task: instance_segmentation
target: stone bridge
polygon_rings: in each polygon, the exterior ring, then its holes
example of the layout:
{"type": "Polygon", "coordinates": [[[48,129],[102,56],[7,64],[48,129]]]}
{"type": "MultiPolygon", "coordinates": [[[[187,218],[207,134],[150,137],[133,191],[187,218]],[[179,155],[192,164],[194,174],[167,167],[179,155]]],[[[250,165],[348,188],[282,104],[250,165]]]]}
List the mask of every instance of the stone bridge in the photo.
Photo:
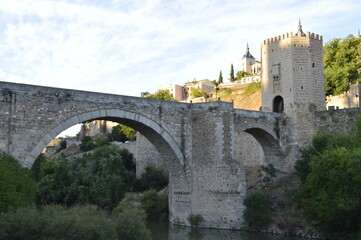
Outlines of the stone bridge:
{"type": "Polygon", "coordinates": [[[131,127],[146,137],[154,146],[168,165],[170,180],[169,201],[170,221],[176,224],[189,225],[187,218],[190,214],[201,214],[204,219],[201,225],[205,227],[240,229],[244,207],[242,203],[246,193],[245,170],[243,163],[245,156],[242,152],[239,140],[244,133],[251,134],[262,147],[266,163],[272,163],[278,168],[286,170],[292,167],[289,158],[292,151],[292,141],[290,137],[285,114],[238,110],[233,108],[233,104],[219,101],[203,103],[191,104],[109,94],[37,86],[4,82],[0,82],[0,149],[15,156],[23,166],[30,167],[48,143],[64,130],[74,125],[88,121],[102,119],[114,121],[131,127]]]}

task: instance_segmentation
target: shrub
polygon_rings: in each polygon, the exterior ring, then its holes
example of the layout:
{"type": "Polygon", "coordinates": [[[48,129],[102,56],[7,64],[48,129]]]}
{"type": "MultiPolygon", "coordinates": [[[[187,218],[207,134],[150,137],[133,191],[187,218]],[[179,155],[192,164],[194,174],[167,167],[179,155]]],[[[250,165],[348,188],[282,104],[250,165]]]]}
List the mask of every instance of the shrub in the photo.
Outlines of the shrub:
{"type": "Polygon", "coordinates": [[[244,219],[248,226],[252,228],[261,228],[265,226],[269,223],[271,218],[271,214],[270,205],[268,197],[264,192],[260,191],[256,191],[248,195],[243,202],[246,208],[244,212],[244,219]]]}
{"type": "Polygon", "coordinates": [[[146,215],[144,210],[133,208],[134,209],[129,209],[121,212],[116,215],[116,231],[119,239],[132,240],[148,240],[152,239],[151,232],[147,229],[146,224],[146,215]]]}
{"type": "Polygon", "coordinates": [[[145,240],[151,239],[150,234],[145,225],[145,213],[141,210],[128,210],[119,214],[108,214],[106,211],[100,210],[96,207],[91,205],[80,207],[78,206],[68,209],[55,205],[50,205],[38,210],[35,208],[22,208],[13,213],[4,214],[0,215],[0,239],[8,239],[15,240],[20,239],[36,240],[59,239],[76,240],[80,239],[85,240],[106,240],[110,239],[145,240]]]}
{"type": "Polygon", "coordinates": [[[100,147],[104,146],[109,145],[110,141],[109,142],[109,138],[105,137],[106,138],[99,138],[101,137],[97,138],[94,140],[94,143],[96,147],[100,147]]]}
{"type": "Polygon", "coordinates": [[[67,145],[67,142],[64,138],[60,143],[60,144],[59,148],[60,146],[59,151],[66,149],[67,145]]]}
{"type": "Polygon", "coordinates": [[[142,209],[144,209],[146,213],[149,220],[166,220],[168,216],[168,199],[167,195],[162,194],[160,195],[154,190],[150,190],[145,192],[144,193],[142,197],[141,196],[142,209]]]}
{"type": "Polygon", "coordinates": [[[187,219],[188,221],[191,225],[192,226],[198,226],[200,223],[201,221],[202,223],[203,219],[202,215],[198,214],[190,214],[187,219]]]}
{"type": "Polygon", "coordinates": [[[168,185],[169,179],[168,181],[168,176],[165,174],[163,169],[154,165],[149,165],[145,168],[145,172],[142,175],[136,186],[136,190],[143,191],[147,190],[154,189],[158,191],[162,189],[168,185]]]}
{"type": "Polygon", "coordinates": [[[82,138],[80,146],[79,146],[81,151],[85,151],[83,152],[89,151],[94,149],[96,145],[95,144],[93,140],[90,136],[86,136],[82,138]]]}
{"type": "Polygon", "coordinates": [[[60,204],[65,204],[69,206],[76,204],[94,204],[106,209],[113,209],[123,197],[125,192],[131,190],[135,182],[135,164],[132,155],[126,150],[120,149],[116,146],[107,146],[107,145],[95,149],[91,154],[87,154],[75,159],[67,159],[59,158],[55,160],[45,162],[41,165],[40,178],[38,185],[38,204],[47,204],[51,203],[60,204]]]}
{"type": "Polygon", "coordinates": [[[34,203],[35,197],[35,184],[29,169],[22,168],[15,158],[8,154],[4,152],[0,151],[0,212],[5,212],[10,211],[22,206],[26,206],[34,203]]]}

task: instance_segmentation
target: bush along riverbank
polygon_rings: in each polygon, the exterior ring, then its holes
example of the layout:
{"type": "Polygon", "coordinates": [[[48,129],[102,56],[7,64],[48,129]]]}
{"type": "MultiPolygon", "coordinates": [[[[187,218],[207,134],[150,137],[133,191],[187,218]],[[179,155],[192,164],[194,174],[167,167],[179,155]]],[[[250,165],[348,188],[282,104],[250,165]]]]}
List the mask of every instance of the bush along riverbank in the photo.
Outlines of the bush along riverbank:
{"type": "Polygon", "coordinates": [[[295,172],[286,174],[281,173],[271,165],[258,168],[252,167],[248,168],[247,182],[253,184],[248,186],[248,194],[244,202],[246,209],[244,214],[245,220],[245,228],[251,230],[265,231],[283,234],[326,239],[347,240],[361,239],[361,149],[361,117],[357,117],[354,134],[332,132],[320,132],[315,135],[309,144],[301,150],[301,154],[295,165],[295,172]]]}
{"type": "Polygon", "coordinates": [[[66,151],[66,146],[61,149],[56,159],[48,159],[41,154],[33,166],[32,171],[22,168],[14,158],[4,152],[0,153],[0,189],[5,190],[0,193],[0,239],[16,240],[27,239],[111,239],[147,240],[151,238],[151,234],[146,225],[147,220],[160,220],[168,218],[168,200],[167,193],[162,194],[157,191],[164,188],[168,185],[168,177],[162,169],[151,165],[146,167],[144,174],[139,179],[135,179],[135,163],[132,154],[125,150],[109,144],[109,142],[98,140],[98,145],[90,151],[75,157],[61,157],[62,151],[66,151]]]}
{"type": "Polygon", "coordinates": [[[295,200],[294,196],[300,186],[300,181],[298,177],[295,173],[286,174],[278,173],[272,177],[261,169],[260,167],[250,167],[248,170],[247,178],[252,178],[253,185],[248,185],[248,192],[244,202],[246,209],[244,213],[244,225],[242,226],[242,230],[259,232],[266,232],[270,233],[311,238],[320,238],[319,234],[307,223],[304,211],[295,200]]]}

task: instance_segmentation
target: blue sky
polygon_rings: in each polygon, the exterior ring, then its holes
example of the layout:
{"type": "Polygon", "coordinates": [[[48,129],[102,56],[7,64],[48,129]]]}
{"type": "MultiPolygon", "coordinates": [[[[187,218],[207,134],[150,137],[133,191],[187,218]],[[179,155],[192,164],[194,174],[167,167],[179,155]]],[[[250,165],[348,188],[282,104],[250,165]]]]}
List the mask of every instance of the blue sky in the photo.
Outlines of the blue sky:
{"type": "Polygon", "coordinates": [[[323,35],[325,43],[333,38],[356,34],[361,25],[361,0],[342,0],[295,1],[265,0],[252,1],[234,0],[141,0],[0,0],[0,81],[16,82],[137,96],[143,91],[155,92],[157,88],[170,83],[180,84],[195,79],[216,79],[221,69],[226,80],[232,63],[236,70],[240,68],[239,64],[248,41],[252,55],[259,59],[260,46],[261,40],[291,31],[296,32],[299,17],[305,30],[323,35]]]}

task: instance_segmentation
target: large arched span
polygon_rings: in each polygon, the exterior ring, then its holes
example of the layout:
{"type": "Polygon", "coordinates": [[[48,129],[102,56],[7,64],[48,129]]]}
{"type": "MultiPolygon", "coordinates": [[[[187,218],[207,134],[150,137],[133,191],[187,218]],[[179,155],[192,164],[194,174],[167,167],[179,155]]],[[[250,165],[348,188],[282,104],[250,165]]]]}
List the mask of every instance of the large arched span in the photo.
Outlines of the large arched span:
{"type": "Polygon", "coordinates": [[[35,145],[25,161],[25,166],[30,167],[38,156],[48,143],[64,130],[79,123],[94,120],[109,120],[123,124],[131,127],[138,131],[150,141],[158,151],[162,159],[167,164],[166,168],[169,172],[169,209],[170,221],[176,223],[181,219],[184,223],[189,214],[191,207],[190,195],[184,196],[176,194],[180,192],[192,193],[192,183],[191,172],[188,164],[182,152],[177,143],[166,129],[153,120],[138,113],[124,111],[117,109],[108,109],[104,110],[99,110],[78,114],[66,119],[61,119],[52,125],[49,129],[44,131],[40,141],[35,145]],[[184,204],[179,204],[179,202],[183,202],[184,200],[184,204]]]}
{"type": "Polygon", "coordinates": [[[30,153],[27,157],[23,165],[26,167],[30,167],[38,156],[50,141],[60,134],[63,131],[74,125],[91,120],[102,119],[110,120],[125,124],[141,132],[145,136],[154,144],[156,148],[158,147],[161,152],[165,150],[169,155],[172,151],[176,158],[183,168],[187,168],[184,156],[177,143],[167,131],[160,125],[151,119],[137,113],[129,112],[117,109],[107,109],[103,110],[99,110],[77,114],[69,118],[60,120],[53,124],[48,130],[44,130],[41,140],[33,147],[30,153]]]}

